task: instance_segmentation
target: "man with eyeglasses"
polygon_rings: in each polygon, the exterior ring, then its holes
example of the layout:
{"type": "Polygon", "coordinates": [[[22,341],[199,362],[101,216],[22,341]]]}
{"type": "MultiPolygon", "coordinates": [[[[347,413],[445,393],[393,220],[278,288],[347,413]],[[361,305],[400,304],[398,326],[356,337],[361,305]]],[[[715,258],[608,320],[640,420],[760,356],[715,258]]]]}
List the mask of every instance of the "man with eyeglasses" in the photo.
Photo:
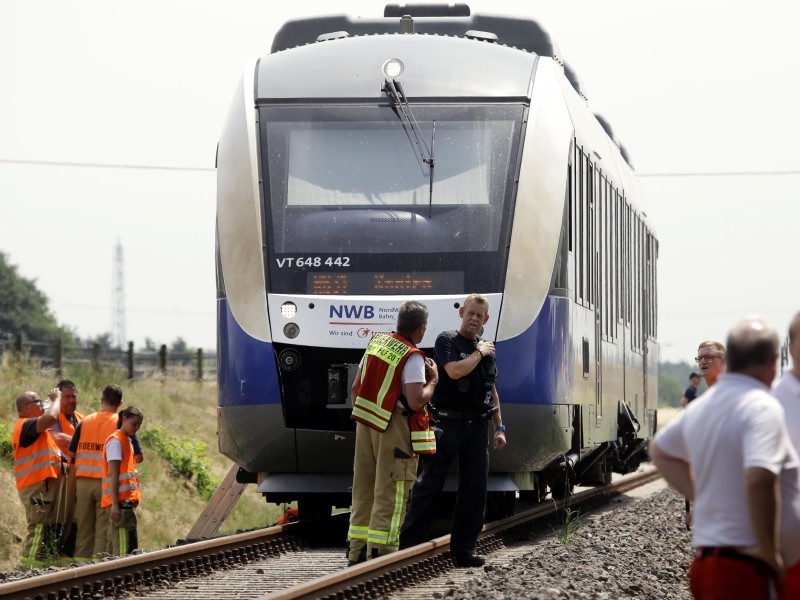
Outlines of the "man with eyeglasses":
{"type": "Polygon", "coordinates": [[[735,325],[727,339],[727,369],[715,384],[657,433],[649,448],[650,456],[667,482],[689,499],[695,499],[693,543],[695,551],[689,574],[690,589],[695,599],[773,599],[785,565],[800,560],[800,537],[796,523],[800,512],[800,460],[789,436],[783,408],[770,393],[770,386],[776,374],[779,339],[774,329],[759,318],[748,318],[735,325]]]}
{"type": "Polygon", "coordinates": [[[698,348],[698,354],[696,360],[701,374],[704,378],[708,387],[710,387],[715,384],[720,374],[725,371],[726,359],[726,350],[724,345],[716,341],[708,340],[701,343],[698,348]]]}
{"type": "Polygon", "coordinates": [[[45,567],[57,560],[59,536],[58,515],[58,497],[62,487],[61,452],[47,429],[59,420],[61,402],[59,389],[55,388],[48,394],[52,401],[51,406],[45,411],[41,400],[36,392],[30,391],[22,393],[15,401],[19,419],[15,424],[12,436],[15,478],[19,496],[25,510],[28,532],[23,545],[20,570],[45,567]]]}

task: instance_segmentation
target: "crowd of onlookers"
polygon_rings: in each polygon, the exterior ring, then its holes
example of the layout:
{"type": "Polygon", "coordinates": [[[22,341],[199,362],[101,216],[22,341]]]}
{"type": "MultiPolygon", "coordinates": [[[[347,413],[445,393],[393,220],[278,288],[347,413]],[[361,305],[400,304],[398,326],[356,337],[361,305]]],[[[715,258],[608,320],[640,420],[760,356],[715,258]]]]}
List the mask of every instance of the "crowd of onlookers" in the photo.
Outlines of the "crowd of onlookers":
{"type": "Polygon", "coordinates": [[[729,333],[726,345],[711,341],[701,343],[696,360],[701,373],[693,373],[681,403],[686,409],[657,434],[649,448],[650,455],[665,479],[686,497],[686,525],[693,530],[694,557],[689,571],[689,584],[694,599],[800,599],[800,461],[797,450],[800,446],[800,312],[790,323],[788,336],[792,367],[777,379],[780,342],[777,332],[760,318],[747,318],[736,324],[729,333]],[[708,391],[698,396],[697,389],[701,376],[707,382],[708,391]]]}
{"type": "Polygon", "coordinates": [[[55,565],[92,562],[107,556],[125,556],[138,547],[135,509],[141,497],[136,465],[143,460],[143,451],[136,435],[144,415],[135,405],[120,410],[123,393],[118,385],[107,385],[102,392],[100,411],[86,416],[77,411],[79,389],[73,381],[61,379],[44,400],[34,391],[23,392],[16,399],[17,418],[12,435],[15,481],[26,516],[27,535],[23,545],[20,568],[24,570],[55,565]]]}

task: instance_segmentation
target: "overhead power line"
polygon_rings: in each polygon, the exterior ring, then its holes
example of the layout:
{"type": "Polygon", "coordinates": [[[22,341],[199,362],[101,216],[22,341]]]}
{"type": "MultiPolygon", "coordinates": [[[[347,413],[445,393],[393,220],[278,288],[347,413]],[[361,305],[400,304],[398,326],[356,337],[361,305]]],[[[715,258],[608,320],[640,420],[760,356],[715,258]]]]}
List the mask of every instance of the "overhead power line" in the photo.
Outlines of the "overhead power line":
{"type": "Polygon", "coordinates": [[[654,173],[636,173],[639,178],[651,177],[671,178],[680,177],[724,177],[747,176],[793,176],[800,175],[800,170],[788,170],[784,171],[733,171],[711,172],[676,172],[654,173]]]}
{"type": "Polygon", "coordinates": [[[91,168],[122,169],[139,170],[183,171],[198,172],[213,172],[217,170],[212,167],[193,167],[171,166],[148,165],[134,164],[114,164],[87,162],[54,161],[32,160],[0,159],[0,163],[12,164],[68,167],[91,168]]]}
{"type": "MultiPolygon", "coordinates": [[[[217,169],[213,167],[191,167],[136,164],[123,164],[84,162],[58,161],[30,160],[4,159],[0,158],[0,163],[12,164],[69,167],[119,169],[142,170],[183,171],[194,172],[213,172],[217,169]]],[[[684,171],[674,172],[651,172],[637,173],[637,177],[644,178],[715,177],[762,176],[800,176],[800,170],[780,170],[778,171],[725,171],[693,172],[684,171]]]]}

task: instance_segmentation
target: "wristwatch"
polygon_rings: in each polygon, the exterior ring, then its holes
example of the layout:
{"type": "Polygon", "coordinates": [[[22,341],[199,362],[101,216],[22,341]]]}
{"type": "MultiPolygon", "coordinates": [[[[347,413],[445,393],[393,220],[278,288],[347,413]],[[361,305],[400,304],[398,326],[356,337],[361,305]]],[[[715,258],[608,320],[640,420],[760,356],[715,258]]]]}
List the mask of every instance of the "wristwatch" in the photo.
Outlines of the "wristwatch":
{"type": "Polygon", "coordinates": [[[500,425],[495,427],[495,432],[504,432],[506,431],[506,427],[504,425],[500,425]]]}

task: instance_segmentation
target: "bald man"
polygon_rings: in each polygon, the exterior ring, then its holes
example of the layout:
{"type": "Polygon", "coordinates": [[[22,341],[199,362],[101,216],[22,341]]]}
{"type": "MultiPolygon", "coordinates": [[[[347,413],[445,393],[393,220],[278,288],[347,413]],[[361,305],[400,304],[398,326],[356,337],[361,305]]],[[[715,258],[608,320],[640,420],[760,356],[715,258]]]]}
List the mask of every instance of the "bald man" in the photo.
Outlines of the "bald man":
{"type": "Polygon", "coordinates": [[[799,559],[797,545],[798,533],[792,521],[800,511],[800,461],[789,437],[781,405],[768,391],[776,373],[779,342],[776,332],[760,318],[750,318],[737,323],[727,338],[727,371],[719,376],[718,381],[658,433],[650,445],[649,454],[667,482],[689,499],[694,499],[693,542],[695,553],[689,575],[691,593],[697,599],[769,599],[783,573],[785,565],[799,559]]]}
{"type": "Polygon", "coordinates": [[[20,570],[47,567],[58,559],[59,530],[57,513],[62,477],[62,464],[60,451],[47,429],[59,420],[61,402],[59,389],[55,388],[50,394],[53,403],[45,412],[43,402],[35,391],[21,393],[16,400],[18,416],[12,435],[15,480],[20,500],[25,510],[28,532],[23,546],[20,570]]]}

